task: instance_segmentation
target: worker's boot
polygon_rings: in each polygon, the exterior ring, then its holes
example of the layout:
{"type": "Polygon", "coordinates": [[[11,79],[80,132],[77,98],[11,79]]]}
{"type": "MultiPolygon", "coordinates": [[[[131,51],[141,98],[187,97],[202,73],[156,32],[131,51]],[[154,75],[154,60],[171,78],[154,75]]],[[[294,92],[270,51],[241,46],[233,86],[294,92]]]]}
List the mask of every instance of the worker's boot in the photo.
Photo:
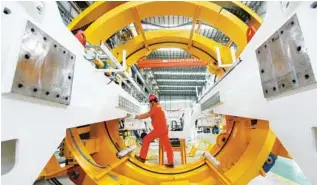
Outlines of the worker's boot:
{"type": "Polygon", "coordinates": [[[174,168],[174,164],[165,164],[165,167],[172,168],[174,168]]]}
{"type": "Polygon", "coordinates": [[[136,155],[135,154],[135,158],[140,161],[140,162],[145,163],[145,159],[143,159],[140,157],[136,155]]]}

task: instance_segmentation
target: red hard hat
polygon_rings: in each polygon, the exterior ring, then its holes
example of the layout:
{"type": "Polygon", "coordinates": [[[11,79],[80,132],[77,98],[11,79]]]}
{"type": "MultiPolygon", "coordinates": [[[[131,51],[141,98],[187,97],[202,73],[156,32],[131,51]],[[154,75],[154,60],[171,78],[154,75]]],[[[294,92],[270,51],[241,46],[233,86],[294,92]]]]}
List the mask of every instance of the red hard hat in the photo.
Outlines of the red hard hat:
{"type": "Polygon", "coordinates": [[[148,96],[148,100],[149,102],[155,99],[157,99],[157,96],[155,94],[151,94],[148,96]]]}

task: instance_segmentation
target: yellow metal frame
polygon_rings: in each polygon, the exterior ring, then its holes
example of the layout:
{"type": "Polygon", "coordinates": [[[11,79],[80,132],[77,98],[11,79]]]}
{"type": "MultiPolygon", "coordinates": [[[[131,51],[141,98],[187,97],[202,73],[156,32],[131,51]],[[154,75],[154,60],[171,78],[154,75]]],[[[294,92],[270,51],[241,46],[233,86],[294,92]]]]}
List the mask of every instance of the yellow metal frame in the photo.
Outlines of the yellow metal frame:
{"type": "Polygon", "coordinates": [[[262,167],[268,156],[272,150],[276,140],[275,135],[271,132],[268,121],[259,120],[257,125],[251,127],[251,119],[228,116],[226,116],[227,129],[231,132],[226,133],[226,144],[219,144],[219,150],[211,150],[211,154],[215,156],[221,162],[218,168],[214,166],[203,157],[194,162],[178,166],[173,169],[169,169],[158,165],[147,163],[143,164],[132,157],[127,156],[123,159],[119,159],[116,155],[117,152],[125,148],[124,142],[119,135],[118,128],[118,120],[110,121],[106,123],[98,123],[90,125],[90,136],[100,140],[99,152],[90,155],[90,153],[81,142],[78,133],[77,128],[72,128],[73,137],[83,154],[87,157],[94,163],[105,166],[104,168],[99,168],[89,163],[77,149],[72,139],[71,135],[67,134],[65,141],[67,147],[69,147],[74,158],[89,177],[90,183],[101,184],[106,184],[110,182],[108,174],[115,173],[119,174],[125,177],[127,181],[133,182],[136,184],[153,184],[153,185],[175,181],[188,181],[195,184],[204,184],[208,185],[217,184],[235,184],[239,185],[246,184],[251,180],[257,176],[263,174],[262,167]]]}

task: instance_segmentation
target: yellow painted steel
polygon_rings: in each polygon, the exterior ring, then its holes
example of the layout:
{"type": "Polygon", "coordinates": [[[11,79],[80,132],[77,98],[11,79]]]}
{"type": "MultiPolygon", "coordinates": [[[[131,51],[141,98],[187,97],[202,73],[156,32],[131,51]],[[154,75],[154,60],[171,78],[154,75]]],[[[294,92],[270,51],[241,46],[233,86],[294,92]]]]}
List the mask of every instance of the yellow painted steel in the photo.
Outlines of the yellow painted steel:
{"type": "Polygon", "coordinates": [[[92,62],[99,68],[103,68],[105,64],[98,58],[97,58],[92,62]]]}
{"type": "MultiPolygon", "coordinates": [[[[114,8],[124,3],[126,3],[126,1],[96,1],[90,6],[82,12],[76,17],[73,20],[68,26],[69,29],[72,30],[79,28],[92,22],[99,18],[101,16],[109,11],[114,8]]],[[[251,20],[254,20],[255,24],[260,25],[261,25],[262,21],[262,18],[246,5],[238,1],[214,1],[212,2],[220,5],[223,4],[227,4],[241,8],[249,14],[251,18],[251,20]]]]}
{"type": "Polygon", "coordinates": [[[250,25],[255,27],[257,30],[260,27],[263,21],[263,19],[255,12],[250,8],[243,3],[239,1],[215,1],[213,2],[219,5],[229,5],[241,8],[242,9],[247,12],[250,16],[250,25]]]}
{"type": "Polygon", "coordinates": [[[104,14],[105,13],[121,4],[126,3],[123,1],[97,1],[95,2],[82,12],[68,25],[68,27],[70,30],[74,30],[84,26],[94,21],[104,14]]]}
{"type": "Polygon", "coordinates": [[[201,35],[194,33],[193,39],[193,43],[192,47],[188,48],[189,36],[190,32],[181,30],[158,30],[156,31],[146,32],[145,35],[150,48],[150,52],[144,47],[143,40],[142,36],[138,36],[122,45],[119,46],[112,50],[114,56],[116,56],[119,61],[122,61],[122,51],[126,49],[127,55],[127,65],[131,66],[136,63],[141,59],[145,57],[150,54],[153,50],[161,48],[174,47],[180,48],[185,50],[193,56],[202,60],[207,66],[210,72],[214,73],[218,72],[221,73],[221,71],[217,65],[216,60],[216,47],[219,48],[222,55],[222,61],[224,64],[228,64],[232,63],[231,54],[229,48],[222,45],[201,35]]]}
{"type": "Polygon", "coordinates": [[[219,167],[214,166],[203,157],[196,161],[186,164],[177,166],[172,169],[149,163],[144,164],[138,161],[133,157],[127,157],[123,159],[119,159],[116,155],[117,152],[125,148],[124,142],[119,135],[118,128],[118,120],[109,121],[105,123],[98,123],[90,125],[90,136],[94,138],[99,138],[100,142],[99,152],[90,156],[89,152],[81,142],[78,133],[77,128],[72,128],[73,137],[67,131],[66,144],[70,149],[74,158],[93,182],[96,184],[105,184],[110,182],[107,175],[113,172],[125,177],[127,181],[145,184],[158,185],[164,183],[188,181],[190,184],[205,185],[232,184],[241,185],[246,184],[255,177],[261,174],[262,167],[273,148],[275,141],[275,135],[271,132],[268,121],[259,120],[257,125],[251,126],[251,119],[228,116],[226,116],[226,120],[228,132],[223,135],[227,138],[223,144],[222,135],[220,134],[221,139],[217,140],[218,150],[211,150],[211,154],[215,156],[221,162],[219,167]],[[105,167],[105,168],[96,167],[84,159],[83,155],[87,157],[92,162],[105,167]],[[75,140],[82,153],[78,152],[73,140],[75,140]]]}
{"type": "Polygon", "coordinates": [[[156,2],[127,2],[111,10],[99,18],[88,27],[85,32],[88,41],[93,44],[99,45],[100,41],[104,41],[117,31],[134,22],[133,8],[137,7],[140,19],[143,19],[147,17],[163,15],[181,15],[189,17],[194,17],[196,6],[200,6],[200,11],[198,19],[211,25],[223,32],[232,40],[237,44],[239,49],[242,50],[246,46],[247,42],[245,35],[248,27],[241,20],[231,13],[217,5],[210,2],[183,2],[179,1],[175,2],[158,1],[156,2]]]}

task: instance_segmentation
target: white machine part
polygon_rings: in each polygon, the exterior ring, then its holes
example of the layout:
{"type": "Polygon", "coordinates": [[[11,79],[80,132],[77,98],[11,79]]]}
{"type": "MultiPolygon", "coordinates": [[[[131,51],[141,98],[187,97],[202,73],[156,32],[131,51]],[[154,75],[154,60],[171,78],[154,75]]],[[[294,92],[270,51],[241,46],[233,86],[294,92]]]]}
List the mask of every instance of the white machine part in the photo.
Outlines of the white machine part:
{"type": "Polygon", "coordinates": [[[207,160],[211,162],[211,163],[217,167],[220,166],[220,161],[219,161],[213,156],[208,152],[204,152],[203,155],[204,156],[205,156],[207,160]]]}
{"type": "Polygon", "coordinates": [[[1,72],[1,101],[3,109],[1,111],[1,125],[2,129],[1,133],[2,149],[8,152],[2,159],[2,167],[7,169],[5,174],[2,174],[2,184],[10,185],[25,184],[32,184],[36,179],[43,168],[64,137],[66,132],[66,128],[113,119],[122,118],[126,116],[127,112],[121,109],[116,108],[119,95],[138,105],[140,104],[126,92],[117,85],[113,83],[106,85],[110,80],[101,73],[94,72],[94,68],[84,57],[84,48],[62,22],[57,5],[55,1],[40,2],[43,7],[40,13],[37,8],[38,3],[30,2],[8,2],[1,2],[1,10],[7,9],[6,14],[1,11],[1,63],[2,67],[1,72]],[[70,104],[67,106],[39,99],[11,93],[11,89],[19,55],[22,37],[25,31],[27,20],[34,24],[76,56],[71,98],[70,104]]]}
{"type": "MultiPolygon", "coordinates": [[[[213,108],[212,111],[219,114],[224,114],[268,120],[274,132],[298,164],[312,184],[317,184],[316,168],[317,164],[317,156],[313,128],[317,126],[317,118],[316,114],[317,106],[317,93],[316,84],[289,92],[274,98],[264,98],[258,64],[255,50],[260,46],[277,30],[288,20],[295,14],[297,14],[307,50],[315,77],[317,76],[317,56],[316,47],[317,39],[316,35],[317,31],[317,24],[311,19],[317,17],[317,11],[311,7],[312,2],[300,2],[296,8],[293,6],[291,11],[287,12],[281,10],[280,2],[268,2],[268,6],[266,16],[262,25],[240,56],[243,61],[238,65],[203,98],[199,103],[202,103],[214,94],[219,91],[221,99],[223,103],[213,108]]],[[[200,104],[196,104],[194,115],[200,114],[200,104]]]]}
{"type": "MultiPolygon", "coordinates": [[[[2,143],[10,140],[14,140],[13,150],[11,154],[15,157],[15,159],[2,162],[3,165],[13,165],[6,174],[2,174],[2,183],[7,185],[32,184],[64,137],[66,128],[107,120],[125,117],[126,111],[115,108],[117,104],[116,98],[119,94],[136,103],[130,95],[113,83],[106,85],[108,81],[103,74],[94,72],[93,67],[84,58],[84,49],[63,23],[60,17],[56,2],[47,1],[40,4],[29,2],[1,2],[1,10],[7,9],[8,14],[1,13],[1,63],[2,67],[1,72],[2,129],[1,138],[2,143]],[[75,71],[70,105],[66,107],[42,100],[10,93],[17,63],[22,38],[28,20],[36,25],[71,52],[76,54],[75,71]]],[[[264,98],[255,50],[283,24],[296,13],[304,36],[307,50],[315,76],[317,76],[317,54],[316,50],[317,36],[317,26],[314,20],[317,16],[317,10],[310,7],[312,2],[300,2],[298,6],[289,11],[281,11],[280,2],[269,2],[264,23],[240,56],[243,61],[212,89],[200,102],[201,103],[218,91],[221,97],[222,104],[212,108],[215,113],[232,115],[269,120],[272,128],[275,133],[294,158],[312,184],[317,184],[316,168],[317,164],[317,156],[313,130],[317,125],[317,92],[316,85],[294,91],[285,95],[270,99],[264,98]]],[[[200,115],[200,105],[196,104],[194,115],[200,115]]],[[[190,131],[191,127],[189,123],[188,128],[183,128],[190,131]]]]}
{"type": "Polygon", "coordinates": [[[136,150],[136,145],[131,145],[133,146],[130,146],[123,150],[117,153],[117,156],[120,158],[122,158],[126,156],[135,150],[136,150]]]}

